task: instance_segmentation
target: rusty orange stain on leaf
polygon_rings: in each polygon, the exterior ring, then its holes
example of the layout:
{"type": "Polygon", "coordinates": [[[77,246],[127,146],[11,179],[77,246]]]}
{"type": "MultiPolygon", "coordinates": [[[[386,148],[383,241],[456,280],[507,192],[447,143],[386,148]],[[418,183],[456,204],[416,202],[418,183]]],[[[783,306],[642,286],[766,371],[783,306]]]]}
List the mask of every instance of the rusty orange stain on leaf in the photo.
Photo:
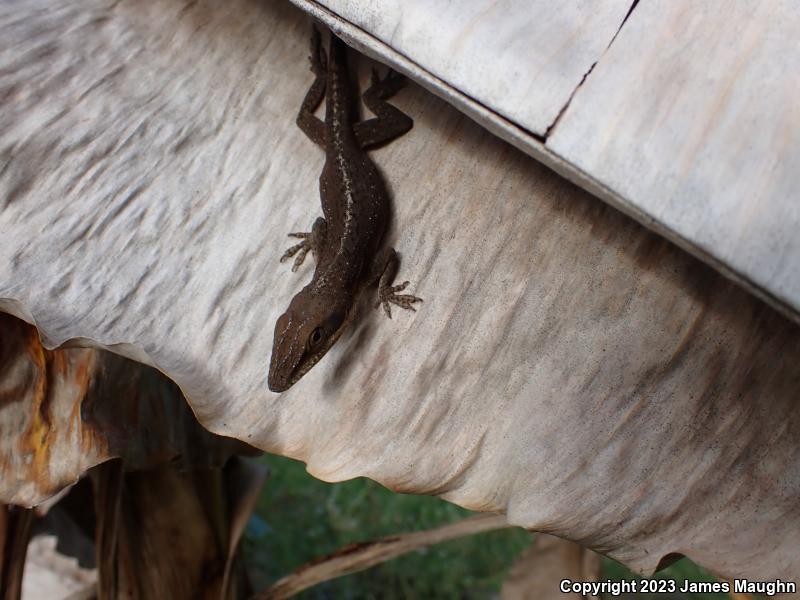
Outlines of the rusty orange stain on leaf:
{"type": "Polygon", "coordinates": [[[29,328],[26,346],[30,357],[36,369],[32,391],[30,418],[30,422],[26,433],[20,437],[18,445],[20,452],[24,454],[33,454],[33,460],[29,467],[29,471],[37,481],[45,473],[49,472],[50,449],[53,441],[49,439],[51,426],[49,415],[49,397],[48,357],[51,353],[42,347],[37,333],[34,328],[29,328]]]}
{"type": "Polygon", "coordinates": [[[48,350],[44,348],[35,328],[11,316],[0,314],[0,390],[0,490],[4,502],[29,506],[39,502],[76,480],[89,468],[113,457],[121,457],[131,469],[149,469],[181,456],[188,464],[221,464],[232,454],[245,449],[238,442],[215,436],[202,428],[185,402],[178,388],[152,369],[102,351],[86,348],[48,350]]]}

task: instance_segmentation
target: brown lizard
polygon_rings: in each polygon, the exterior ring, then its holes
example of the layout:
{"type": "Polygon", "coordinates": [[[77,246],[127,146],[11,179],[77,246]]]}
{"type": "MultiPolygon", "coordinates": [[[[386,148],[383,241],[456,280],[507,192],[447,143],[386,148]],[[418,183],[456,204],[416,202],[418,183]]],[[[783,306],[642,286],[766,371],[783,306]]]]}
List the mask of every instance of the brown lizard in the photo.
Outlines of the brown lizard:
{"type": "Polygon", "coordinates": [[[287,250],[280,261],[296,255],[292,271],[297,271],[310,249],[317,261],[312,281],[293,297],[287,311],[277,319],[268,377],[269,390],[284,392],[314,366],[330,349],[350,322],[356,300],[364,288],[378,282],[378,306],[382,305],[387,316],[391,318],[390,303],[414,311],[413,304],[422,300],[410,294],[399,294],[409,283],[392,286],[399,264],[397,253],[391,247],[380,249],[390,218],[390,198],[380,174],[365,150],[388,142],[408,132],[413,126],[413,120],[386,101],[402,87],[405,78],[391,71],[381,80],[373,69],[370,86],[363,95],[363,102],[377,117],[358,123],[357,93],[351,84],[343,42],[331,33],[329,56],[327,61],[317,28],[312,33],[310,61],[315,80],[306,95],[296,121],[305,135],[325,150],[326,159],[319,181],[323,217],[317,218],[310,233],[289,233],[302,241],[287,250]],[[325,97],[327,103],[324,123],[313,114],[325,97]]]}

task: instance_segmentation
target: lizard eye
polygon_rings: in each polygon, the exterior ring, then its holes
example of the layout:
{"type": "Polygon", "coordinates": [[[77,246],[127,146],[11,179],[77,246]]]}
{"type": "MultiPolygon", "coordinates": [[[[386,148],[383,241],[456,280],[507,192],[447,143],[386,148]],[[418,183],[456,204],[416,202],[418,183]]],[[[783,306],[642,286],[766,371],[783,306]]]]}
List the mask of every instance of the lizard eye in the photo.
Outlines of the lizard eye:
{"type": "Polygon", "coordinates": [[[309,342],[312,347],[320,343],[322,339],[322,330],[319,326],[312,331],[309,338],[309,342]]]}

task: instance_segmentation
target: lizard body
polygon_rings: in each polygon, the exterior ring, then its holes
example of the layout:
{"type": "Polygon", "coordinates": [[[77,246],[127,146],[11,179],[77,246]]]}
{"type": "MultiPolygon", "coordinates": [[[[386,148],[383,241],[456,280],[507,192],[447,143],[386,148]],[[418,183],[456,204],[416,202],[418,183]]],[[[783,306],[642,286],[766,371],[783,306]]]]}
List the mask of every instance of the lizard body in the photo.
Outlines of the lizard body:
{"type": "Polygon", "coordinates": [[[298,127],[314,142],[325,149],[326,159],[319,181],[323,217],[315,220],[311,233],[290,233],[303,240],[286,251],[281,260],[297,255],[292,270],[296,270],[311,250],[317,261],[312,281],[294,297],[285,313],[277,320],[267,384],[273,392],[285,392],[326,354],[349,324],[357,297],[365,287],[379,280],[379,303],[390,318],[390,303],[412,310],[412,304],[421,299],[407,294],[398,294],[409,282],[396,286],[391,285],[398,267],[398,258],[393,248],[380,249],[389,223],[391,211],[390,200],[383,179],[364,149],[385,143],[409,131],[414,124],[410,118],[385,101],[400,89],[405,80],[392,72],[380,80],[374,70],[370,87],[363,95],[364,102],[377,117],[359,123],[355,91],[351,84],[343,42],[331,33],[329,59],[325,55],[318,30],[313,29],[310,61],[315,80],[306,95],[297,118],[298,127]],[[324,123],[313,114],[325,97],[326,112],[324,123]]]}

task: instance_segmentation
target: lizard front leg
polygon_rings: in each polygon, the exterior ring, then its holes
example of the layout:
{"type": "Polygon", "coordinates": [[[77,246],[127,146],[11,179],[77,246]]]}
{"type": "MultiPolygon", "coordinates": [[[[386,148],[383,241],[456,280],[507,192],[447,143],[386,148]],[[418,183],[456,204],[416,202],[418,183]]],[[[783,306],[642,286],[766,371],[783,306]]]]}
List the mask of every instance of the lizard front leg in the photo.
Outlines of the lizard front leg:
{"type": "Polygon", "coordinates": [[[378,301],[374,308],[383,305],[384,311],[388,318],[392,318],[390,305],[394,304],[408,310],[415,311],[413,303],[423,301],[419,297],[408,294],[398,294],[409,285],[408,280],[396,286],[392,285],[399,266],[399,261],[396,251],[390,247],[379,253],[374,260],[371,275],[371,283],[378,279],[378,301]]]}
{"type": "Polygon", "coordinates": [[[296,255],[291,271],[296,272],[298,268],[302,265],[309,251],[310,250],[317,259],[321,249],[324,245],[327,232],[327,224],[324,218],[318,217],[313,224],[311,232],[293,232],[288,234],[288,236],[302,239],[302,241],[286,250],[280,259],[280,263],[291,257],[296,255]]]}

